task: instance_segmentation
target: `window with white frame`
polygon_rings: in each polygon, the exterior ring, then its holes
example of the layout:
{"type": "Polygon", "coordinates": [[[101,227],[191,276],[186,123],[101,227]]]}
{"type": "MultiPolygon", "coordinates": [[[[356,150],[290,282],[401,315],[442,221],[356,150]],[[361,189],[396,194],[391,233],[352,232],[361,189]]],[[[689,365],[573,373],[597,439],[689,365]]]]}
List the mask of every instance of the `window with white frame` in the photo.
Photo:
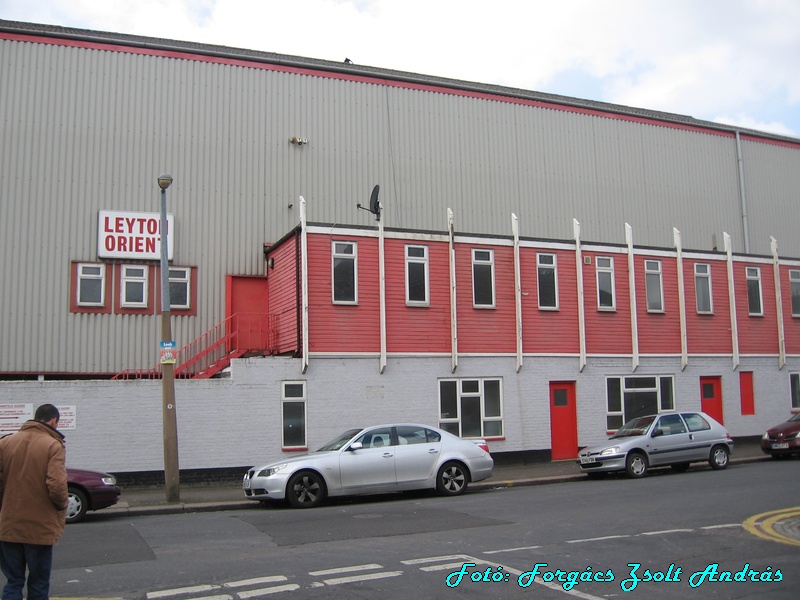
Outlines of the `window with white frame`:
{"type": "Polygon", "coordinates": [[[748,307],[749,315],[754,316],[763,316],[763,309],[761,283],[761,270],[757,267],[746,267],[746,279],[747,287],[748,307]]]}
{"type": "Polygon", "coordinates": [[[597,295],[598,310],[611,311],[615,310],[615,293],[614,266],[613,257],[609,257],[597,256],[595,260],[596,266],[597,295]]]}
{"type": "Polygon", "coordinates": [[[538,297],[539,309],[548,310],[558,310],[557,274],[557,258],[555,254],[551,254],[537,253],[537,269],[538,297]]]}
{"type": "Polygon", "coordinates": [[[283,381],[282,386],[282,448],[303,448],[307,447],[306,436],[306,387],[304,381],[283,381]]]}
{"type": "Polygon", "coordinates": [[[77,293],[76,301],[78,306],[105,306],[106,271],[105,264],[96,264],[78,264],[77,269],[78,276],[77,293]]]}
{"type": "Polygon", "coordinates": [[[494,288],[494,269],[493,250],[489,249],[472,249],[473,300],[474,307],[479,308],[493,308],[495,305],[494,288]]]}
{"type": "Polygon", "coordinates": [[[502,380],[498,378],[479,378],[475,379],[448,379],[439,381],[439,406],[440,412],[439,427],[460,437],[469,438],[494,438],[503,436],[502,385],[502,380]]]}
{"type": "Polygon", "coordinates": [[[120,306],[123,308],[143,308],[147,307],[148,295],[148,275],[149,271],[147,266],[139,265],[121,265],[120,306]]]}
{"type": "Polygon", "coordinates": [[[645,272],[646,288],[647,310],[650,312],[664,312],[664,307],[662,276],[662,265],[660,260],[645,260],[645,272]]]}
{"type": "Polygon", "coordinates": [[[629,420],[643,416],[674,410],[674,387],[673,376],[669,375],[655,376],[606,377],[607,411],[607,430],[616,430],[629,420]]]}
{"type": "Polygon", "coordinates": [[[800,317],[800,270],[790,270],[789,272],[790,288],[791,295],[792,317],[800,317]]]}
{"type": "Polygon", "coordinates": [[[332,246],[332,288],[333,302],[343,304],[357,304],[357,242],[333,241],[332,246]]]}
{"type": "Polygon", "coordinates": [[[791,373],[790,376],[790,380],[791,410],[800,410],[800,373],[791,373]]]}
{"type": "Polygon", "coordinates": [[[419,245],[405,245],[406,287],[406,304],[410,306],[428,306],[430,302],[429,297],[429,272],[428,247],[419,245]]]}
{"type": "Polygon", "coordinates": [[[696,311],[700,314],[709,314],[713,313],[713,302],[711,280],[711,271],[710,264],[704,263],[694,263],[695,290],[696,294],[696,311]]]}
{"type": "Polygon", "coordinates": [[[171,309],[189,309],[191,305],[191,299],[190,294],[191,272],[191,268],[169,268],[169,283],[170,303],[171,309]]]}

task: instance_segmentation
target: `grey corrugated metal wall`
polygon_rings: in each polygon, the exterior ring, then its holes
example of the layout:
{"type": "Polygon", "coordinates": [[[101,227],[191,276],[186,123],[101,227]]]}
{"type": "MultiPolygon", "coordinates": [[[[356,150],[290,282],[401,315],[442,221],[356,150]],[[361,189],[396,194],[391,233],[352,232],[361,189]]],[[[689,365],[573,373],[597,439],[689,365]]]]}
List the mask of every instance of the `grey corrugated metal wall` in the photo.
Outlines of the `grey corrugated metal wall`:
{"type": "MultiPolygon", "coordinates": [[[[158,211],[157,175],[169,171],[176,180],[168,193],[169,208],[176,220],[174,264],[198,266],[198,317],[174,317],[173,334],[182,345],[224,319],[225,274],[263,274],[262,243],[276,240],[298,222],[298,195],[306,197],[309,221],[373,225],[372,217],[356,210],[356,202],[366,203],[373,184],[380,183],[386,226],[444,230],[446,207],[454,209],[457,230],[477,233],[510,234],[510,212],[518,214],[522,236],[571,238],[573,217],[582,222],[584,240],[624,242],[624,222],[633,225],[636,244],[671,246],[673,225],[682,231],[685,248],[711,248],[713,234],[731,233],[736,251],[744,251],[735,137],[439,92],[198,61],[101,50],[2,40],[0,46],[1,127],[0,161],[2,276],[0,290],[0,339],[4,340],[0,372],[112,373],[127,368],[146,368],[156,363],[160,321],[156,317],[69,314],[69,261],[96,261],[98,210],[158,211]],[[288,143],[292,135],[309,140],[303,147],[288,143]]],[[[769,235],[777,237],[784,255],[800,256],[793,218],[800,181],[800,150],[744,140],[743,153],[752,253],[769,253],[769,235]]]]}

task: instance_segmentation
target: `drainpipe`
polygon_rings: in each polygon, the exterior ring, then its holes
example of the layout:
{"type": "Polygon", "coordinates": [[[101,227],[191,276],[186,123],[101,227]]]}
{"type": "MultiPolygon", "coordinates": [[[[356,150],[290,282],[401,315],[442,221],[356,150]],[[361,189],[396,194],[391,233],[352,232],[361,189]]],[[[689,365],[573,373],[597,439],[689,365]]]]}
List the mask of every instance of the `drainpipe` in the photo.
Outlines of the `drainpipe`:
{"type": "Polygon", "coordinates": [[[737,165],[739,178],[739,189],[741,213],[743,231],[744,249],[746,254],[750,254],[749,229],[746,202],[745,184],[744,173],[744,168],[742,150],[740,133],[737,129],[736,134],[737,165]]]}

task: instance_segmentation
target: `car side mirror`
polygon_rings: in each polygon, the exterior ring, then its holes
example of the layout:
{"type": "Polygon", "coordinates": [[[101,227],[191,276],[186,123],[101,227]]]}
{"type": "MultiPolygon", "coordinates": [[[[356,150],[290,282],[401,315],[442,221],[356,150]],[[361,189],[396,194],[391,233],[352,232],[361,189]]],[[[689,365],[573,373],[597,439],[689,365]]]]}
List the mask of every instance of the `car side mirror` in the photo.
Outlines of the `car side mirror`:
{"type": "Polygon", "coordinates": [[[349,446],[348,451],[353,451],[358,450],[363,448],[363,446],[362,442],[354,442],[349,446]]]}
{"type": "Polygon", "coordinates": [[[655,429],[651,435],[652,439],[653,438],[659,437],[664,435],[664,431],[662,429],[658,428],[656,429],[655,429]]]}

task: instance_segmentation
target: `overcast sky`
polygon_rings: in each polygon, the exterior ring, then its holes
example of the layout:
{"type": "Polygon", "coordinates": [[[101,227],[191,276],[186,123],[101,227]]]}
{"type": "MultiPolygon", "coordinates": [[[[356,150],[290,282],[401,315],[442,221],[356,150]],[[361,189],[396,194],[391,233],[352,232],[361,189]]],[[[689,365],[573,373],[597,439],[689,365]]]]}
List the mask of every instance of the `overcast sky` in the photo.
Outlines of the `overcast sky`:
{"type": "Polygon", "coordinates": [[[0,18],[5,19],[223,45],[336,61],[349,58],[357,64],[526,89],[669,112],[800,138],[800,0],[419,0],[0,0],[0,18]]]}

